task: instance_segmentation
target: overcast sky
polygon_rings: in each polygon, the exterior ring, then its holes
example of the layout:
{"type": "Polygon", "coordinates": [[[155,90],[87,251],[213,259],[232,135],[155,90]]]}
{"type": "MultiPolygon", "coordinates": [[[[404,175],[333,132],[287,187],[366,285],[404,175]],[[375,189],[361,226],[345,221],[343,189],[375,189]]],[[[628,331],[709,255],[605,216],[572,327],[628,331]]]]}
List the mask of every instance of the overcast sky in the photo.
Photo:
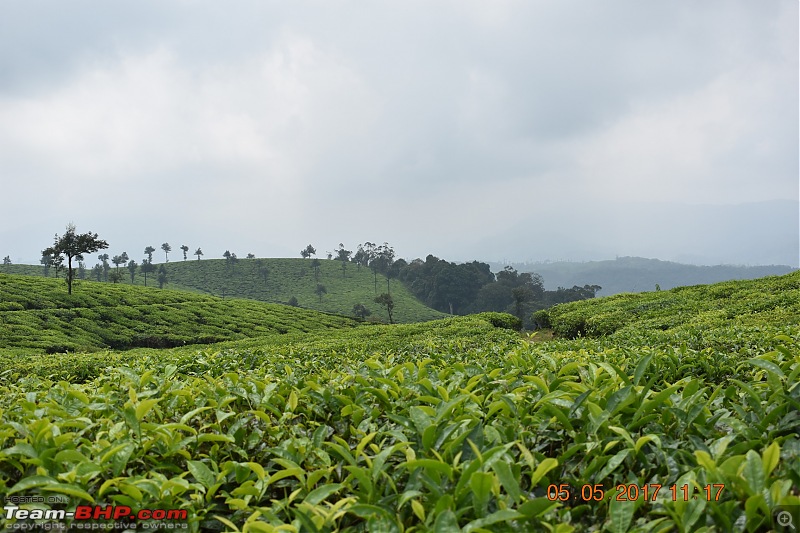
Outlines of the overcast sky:
{"type": "Polygon", "coordinates": [[[38,263],[43,248],[72,220],[80,232],[92,231],[109,241],[112,256],[125,251],[139,262],[146,246],[183,245],[202,247],[206,258],[219,257],[227,249],[240,256],[295,257],[310,242],[322,254],[342,243],[351,250],[364,241],[392,244],[400,257],[411,259],[432,254],[451,260],[606,259],[628,254],[698,263],[798,264],[798,94],[798,5],[797,0],[676,2],[606,1],[507,1],[279,2],[255,1],[9,2],[0,3],[0,256],[10,255],[14,262],[38,263]]]}

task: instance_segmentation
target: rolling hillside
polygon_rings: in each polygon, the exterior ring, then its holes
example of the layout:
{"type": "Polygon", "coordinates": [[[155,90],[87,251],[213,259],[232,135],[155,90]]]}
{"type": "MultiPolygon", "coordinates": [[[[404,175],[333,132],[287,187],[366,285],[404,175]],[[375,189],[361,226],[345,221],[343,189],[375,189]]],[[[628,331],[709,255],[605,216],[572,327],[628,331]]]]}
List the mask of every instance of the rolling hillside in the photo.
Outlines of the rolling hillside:
{"type": "Polygon", "coordinates": [[[535,313],[534,317],[540,326],[553,329],[556,334],[570,338],[581,336],[598,337],[610,335],[650,335],[662,332],[669,334],[692,332],[707,332],[736,326],[757,328],[769,325],[775,327],[787,326],[800,323],[800,270],[786,275],[677,288],[646,293],[628,293],[559,305],[535,313]]]}
{"type": "Polygon", "coordinates": [[[260,336],[336,328],[349,328],[358,325],[354,319],[303,309],[242,299],[224,299],[182,291],[82,281],[72,295],[67,294],[62,280],[25,276],[0,274],[0,351],[22,350],[27,353],[76,351],[87,352],[110,348],[128,349],[136,347],[170,347],[188,344],[201,344],[260,336]]]}
{"type": "MultiPolygon", "coordinates": [[[[355,263],[348,263],[343,277],[340,261],[321,260],[318,278],[311,265],[312,260],[298,259],[272,259],[240,259],[233,264],[221,259],[177,261],[166,263],[167,275],[166,288],[183,290],[225,298],[245,298],[274,303],[288,303],[293,296],[300,307],[352,317],[353,305],[361,303],[372,313],[370,319],[380,322],[388,322],[387,310],[373,301],[376,295],[387,291],[386,279],[378,274],[377,283],[370,269],[358,269],[355,263]],[[320,297],[315,292],[318,284],[324,285],[326,292],[320,297]]],[[[407,323],[437,319],[447,316],[422,304],[397,280],[391,280],[390,287],[395,306],[393,316],[394,322],[407,323]]],[[[42,276],[44,268],[32,265],[0,265],[0,273],[42,276]]],[[[127,269],[121,266],[119,270],[123,276],[120,285],[130,285],[131,279],[127,269]]],[[[155,271],[147,276],[147,286],[158,287],[158,275],[155,271]]],[[[138,270],[133,281],[135,285],[145,285],[145,276],[138,270]]],[[[91,272],[87,270],[85,283],[92,280],[91,272]]]]}

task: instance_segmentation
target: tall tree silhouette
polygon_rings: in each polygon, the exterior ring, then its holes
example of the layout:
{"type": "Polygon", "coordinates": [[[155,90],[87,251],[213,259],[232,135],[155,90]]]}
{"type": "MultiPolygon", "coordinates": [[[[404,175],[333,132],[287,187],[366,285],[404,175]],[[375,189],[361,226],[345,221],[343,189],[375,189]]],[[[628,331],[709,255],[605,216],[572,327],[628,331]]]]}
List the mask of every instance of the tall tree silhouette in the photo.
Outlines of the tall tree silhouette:
{"type": "Polygon", "coordinates": [[[135,280],[135,275],[138,267],[137,263],[133,260],[130,260],[127,266],[127,268],[129,271],[131,279],[131,284],[133,284],[135,280]]]}
{"type": "Polygon", "coordinates": [[[153,272],[157,269],[150,259],[143,259],[142,263],[140,267],[141,270],[144,275],[144,285],[147,286],[147,274],[153,272]]]}
{"type": "Polygon", "coordinates": [[[68,293],[72,294],[72,287],[74,276],[74,271],[72,264],[72,259],[83,260],[83,254],[94,252],[109,247],[106,241],[99,239],[96,233],[77,234],[74,224],[71,223],[67,225],[66,232],[60,237],[56,234],[53,245],[42,252],[43,255],[47,254],[54,256],[58,254],[62,254],[67,258],[68,270],[67,275],[68,293]]]}

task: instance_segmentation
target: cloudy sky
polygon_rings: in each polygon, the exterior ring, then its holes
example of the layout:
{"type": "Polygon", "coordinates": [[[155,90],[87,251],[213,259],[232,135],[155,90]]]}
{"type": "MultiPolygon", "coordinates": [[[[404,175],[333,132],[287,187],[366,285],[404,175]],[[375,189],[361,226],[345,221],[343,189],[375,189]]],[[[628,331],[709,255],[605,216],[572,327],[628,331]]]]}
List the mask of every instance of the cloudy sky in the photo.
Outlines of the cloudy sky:
{"type": "Polygon", "coordinates": [[[398,255],[409,259],[433,254],[451,260],[591,260],[633,255],[706,264],[798,264],[798,3],[794,0],[689,2],[591,1],[261,1],[177,2],[3,2],[0,6],[0,254],[17,262],[38,263],[41,251],[70,222],[109,241],[112,256],[125,251],[138,261],[147,245],[202,247],[206,258],[219,257],[227,249],[242,256],[295,257],[310,242],[321,252],[369,241],[393,245],[398,255]]]}

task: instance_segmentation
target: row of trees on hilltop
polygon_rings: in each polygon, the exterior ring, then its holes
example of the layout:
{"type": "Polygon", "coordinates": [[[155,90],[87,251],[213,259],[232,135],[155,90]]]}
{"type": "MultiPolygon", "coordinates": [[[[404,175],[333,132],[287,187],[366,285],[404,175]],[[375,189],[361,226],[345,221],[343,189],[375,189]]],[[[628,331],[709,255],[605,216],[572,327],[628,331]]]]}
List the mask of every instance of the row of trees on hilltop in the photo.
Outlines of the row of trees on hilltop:
{"type": "MultiPolygon", "coordinates": [[[[492,273],[488,264],[476,261],[457,264],[429,255],[424,260],[416,259],[410,262],[396,256],[394,249],[385,241],[381,246],[368,241],[357,246],[355,254],[341,243],[332,252],[327,252],[328,260],[340,261],[343,279],[347,277],[347,267],[354,265],[356,269],[368,268],[373,272],[374,301],[386,309],[390,322],[394,321],[390,279],[395,278],[402,282],[414,296],[433,309],[452,314],[466,314],[487,311],[509,312],[519,317],[527,327],[532,325],[530,318],[533,312],[564,302],[593,298],[602,287],[595,285],[574,286],[570,289],[560,287],[555,291],[545,291],[542,277],[535,273],[520,273],[510,266],[496,274],[492,273]],[[386,292],[378,292],[378,275],[385,276],[387,284],[386,292]]],[[[69,294],[75,277],[84,279],[86,275],[84,260],[86,254],[106,249],[109,244],[93,233],[78,234],[71,223],[62,237],[56,234],[53,245],[43,250],[41,262],[47,275],[52,267],[57,274],[65,269],[69,294]]],[[[140,265],[125,252],[111,257],[107,252],[97,255],[100,262],[90,272],[99,281],[121,282],[125,277],[120,267],[127,269],[132,284],[138,271],[142,272],[146,286],[148,275],[158,272],[157,281],[162,288],[168,282],[166,265],[172,248],[168,243],[162,243],[161,248],[165,255],[165,263],[157,267],[153,262],[154,246],[147,246],[144,250],[145,257],[140,265]],[[112,271],[109,261],[117,267],[112,271]]],[[[315,256],[311,262],[317,284],[314,291],[321,301],[328,289],[319,282],[321,264],[315,256]]],[[[269,271],[262,260],[256,260],[254,273],[266,283],[269,271]]],[[[226,261],[226,268],[232,272],[239,258],[227,249],[223,255],[226,261]]],[[[360,302],[353,307],[353,314],[363,319],[369,312],[360,302]]],[[[316,255],[316,249],[310,244],[301,251],[301,257],[308,259],[316,255]]],[[[183,260],[187,261],[189,247],[182,244],[183,260]]],[[[194,254],[199,261],[204,254],[199,246],[194,254]]],[[[248,254],[247,259],[255,259],[254,254],[248,254]]],[[[10,264],[8,256],[3,263],[10,264]]]]}
{"type": "MultiPolygon", "coordinates": [[[[69,223],[63,236],[56,234],[53,245],[43,250],[40,262],[43,266],[45,278],[49,276],[50,269],[54,270],[56,278],[65,268],[69,294],[71,294],[74,279],[86,279],[87,271],[84,261],[86,254],[109,248],[108,243],[100,239],[96,233],[77,234],[74,224],[69,223]],[[77,265],[73,268],[73,260],[77,261],[77,265]],[[65,258],[67,262],[66,268],[64,264],[65,258]]],[[[146,287],[148,274],[159,273],[157,278],[160,288],[167,284],[167,270],[164,263],[157,268],[153,261],[153,253],[157,250],[152,246],[148,246],[143,250],[146,256],[140,264],[130,258],[126,251],[112,257],[107,252],[97,255],[99,262],[91,270],[92,275],[98,281],[120,282],[125,278],[119,267],[124,266],[127,271],[133,284],[138,270],[144,275],[144,283],[146,287]],[[115,265],[115,271],[111,270],[109,261],[115,265]]],[[[172,250],[171,244],[165,242],[160,246],[165,255],[165,263],[169,261],[169,254],[172,250]]],[[[179,248],[183,253],[184,262],[188,259],[189,247],[184,244],[179,248]]],[[[198,247],[194,254],[199,260],[203,253],[202,249],[198,247]]]]}

